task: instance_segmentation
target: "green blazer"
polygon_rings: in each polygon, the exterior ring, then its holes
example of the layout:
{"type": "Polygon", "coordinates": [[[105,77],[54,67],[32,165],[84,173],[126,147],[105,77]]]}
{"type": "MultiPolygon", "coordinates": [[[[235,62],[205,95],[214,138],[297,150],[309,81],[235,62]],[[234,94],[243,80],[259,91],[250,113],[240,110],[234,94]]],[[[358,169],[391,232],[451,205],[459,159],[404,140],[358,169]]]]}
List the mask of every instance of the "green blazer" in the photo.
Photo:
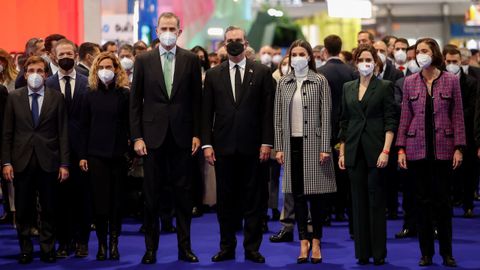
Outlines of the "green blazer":
{"type": "Polygon", "coordinates": [[[398,125],[398,118],[395,105],[394,96],[393,85],[390,81],[382,80],[372,77],[370,82],[361,102],[358,100],[359,86],[359,79],[345,83],[343,87],[342,108],[340,123],[339,141],[345,142],[345,166],[350,167],[355,166],[356,162],[358,147],[361,145],[363,152],[362,156],[366,159],[369,167],[375,167],[379,156],[383,149],[385,138],[385,132],[390,131],[395,132],[398,125]]]}

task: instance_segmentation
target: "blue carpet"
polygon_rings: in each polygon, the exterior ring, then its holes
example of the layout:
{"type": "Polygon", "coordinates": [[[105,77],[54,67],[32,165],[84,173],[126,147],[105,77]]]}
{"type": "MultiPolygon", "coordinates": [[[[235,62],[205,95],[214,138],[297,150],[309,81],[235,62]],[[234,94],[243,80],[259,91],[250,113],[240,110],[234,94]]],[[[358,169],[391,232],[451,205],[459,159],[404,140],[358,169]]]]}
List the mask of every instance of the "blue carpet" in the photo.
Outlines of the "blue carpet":
{"type": "MultiPolygon", "coordinates": [[[[18,265],[16,261],[19,249],[15,231],[8,225],[0,225],[0,270],[19,269],[50,269],[54,270],[73,269],[109,269],[177,269],[227,269],[231,270],[242,269],[330,269],[334,270],[347,269],[393,269],[397,270],[418,269],[446,269],[441,264],[441,256],[434,256],[434,266],[426,268],[417,267],[418,260],[420,256],[418,244],[416,239],[406,239],[398,240],[393,237],[394,233],[398,232],[402,224],[401,220],[388,222],[387,265],[376,267],[372,265],[358,266],[354,257],[353,241],[349,239],[347,223],[333,223],[332,227],[325,227],[322,247],[323,263],[319,265],[296,265],[296,259],[299,251],[298,242],[273,244],[268,241],[268,237],[271,233],[265,234],[261,250],[266,258],[266,264],[260,265],[245,261],[243,257],[242,236],[238,235],[237,260],[233,261],[213,264],[210,260],[211,256],[218,251],[219,230],[215,214],[207,214],[202,217],[193,220],[192,229],[192,248],[201,260],[199,264],[190,264],[177,261],[176,235],[162,235],[157,257],[158,261],[155,265],[143,265],[139,263],[144,251],[143,235],[138,233],[139,223],[133,220],[125,220],[119,246],[122,259],[118,262],[107,261],[103,262],[94,261],[97,247],[95,234],[91,233],[90,256],[85,259],[77,259],[72,257],[59,261],[55,264],[44,264],[38,258],[38,244],[35,242],[35,257],[33,263],[26,266],[18,265]]],[[[465,219],[458,216],[462,213],[461,209],[455,209],[453,251],[459,265],[458,269],[480,269],[480,209],[480,205],[477,201],[475,219],[465,219]]],[[[279,222],[269,222],[270,232],[276,232],[280,227],[279,222]]]]}

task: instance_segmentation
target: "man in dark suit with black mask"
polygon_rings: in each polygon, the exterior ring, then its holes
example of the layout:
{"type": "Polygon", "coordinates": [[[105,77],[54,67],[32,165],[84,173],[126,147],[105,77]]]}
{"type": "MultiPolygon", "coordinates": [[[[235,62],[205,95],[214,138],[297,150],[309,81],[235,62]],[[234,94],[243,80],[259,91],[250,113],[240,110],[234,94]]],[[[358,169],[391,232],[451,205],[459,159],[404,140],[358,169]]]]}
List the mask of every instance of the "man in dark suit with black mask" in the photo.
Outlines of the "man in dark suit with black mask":
{"type": "Polygon", "coordinates": [[[14,181],[17,225],[17,230],[21,251],[19,263],[24,264],[32,262],[33,246],[30,236],[30,229],[36,203],[36,194],[38,191],[41,210],[41,223],[39,239],[41,251],[41,260],[50,263],[55,261],[54,247],[55,243],[55,206],[57,181],[64,182],[68,177],[69,154],[67,117],[62,94],[44,85],[48,66],[46,61],[37,56],[32,56],[25,62],[24,69],[28,85],[11,92],[8,98],[5,113],[3,128],[2,154],[3,176],[7,181],[14,181]]]}
{"type": "Polygon", "coordinates": [[[235,199],[238,192],[242,195],[244,205],[243,209],[244,225],[244,239],[245,259],[258,263],[264,263],[266,259],[258,252],[262,239],[262,220],[264,213],[262,205],[266,187],[257,174],[260,163],[269,160],[273,139],[273,111],[274,93],[273,80],[269,67],[246,59],[245,54],[245,49],[248,45],[244,30],[232,26],[226,29],[224,36],[226,49],[228,54],[228,60],[208,71],[205,78],[202,108],[202,135],[204,154],[206,159],[210,164],[215,166],[217,186],[217,213],[220,226],[220,251],[211,258],[215,262],[235,259],[236,242],[235,231],[236,226],[235,199]]]}
{"type": "Polygon", "coordinates": [[[181,33],[179,17],[172,13],[163,13],[159,16],[157,31],[160,41],[160,46],[136,57],[130,100],[130,121],[131,135],[134,142],[134,150],[140,156],[144,156],[145,236],[146,252],[142,259],[142,264],[155,264],[160,232],[158,217],[166,186],[173,192],[174,206],[176,217],[178,248],[178,259],[190,262],[198,262],[198,257],[191,251],[190,230],[193,203],[191,193],[191,159],[200,147],[200,123],[202,86],[200,64],[198,57],[194,54],[176,45],[177,38],[181,33]]]}

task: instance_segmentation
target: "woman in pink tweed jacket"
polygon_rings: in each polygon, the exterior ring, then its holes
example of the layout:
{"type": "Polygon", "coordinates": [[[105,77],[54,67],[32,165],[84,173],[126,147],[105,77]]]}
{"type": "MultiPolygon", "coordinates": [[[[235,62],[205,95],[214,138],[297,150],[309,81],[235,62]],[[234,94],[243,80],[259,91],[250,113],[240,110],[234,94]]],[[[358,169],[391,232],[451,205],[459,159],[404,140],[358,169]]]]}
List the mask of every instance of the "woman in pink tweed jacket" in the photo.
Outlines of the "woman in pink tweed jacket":
{"type": "Polygon", "coordinates": [[[455,266],[456,262],[452,255],[452,208],[449,191],[449,180],[453,169],[457,169],[462,161],[462,149],[466,143],[461,94],[459,81],[456,76],[441,70],[443,59],[440,49],[436,41],[430,38],[425,38],[417,41],[415,45],[417,63],[423,68],[421,72],[407,77],[404,83],[401,116],[396,145],[399,149],[398,161],[401,168],[407,169],[407,163],[416,184],[416,195],[419,207],[418,216],[418,235],[422,257],[419,262],[420,266],[431,265],[434,252],[434,227],[432,221],[436,219],[440,248],[440,254],[443,258],[443,264],[447,266],[455,266]]]}

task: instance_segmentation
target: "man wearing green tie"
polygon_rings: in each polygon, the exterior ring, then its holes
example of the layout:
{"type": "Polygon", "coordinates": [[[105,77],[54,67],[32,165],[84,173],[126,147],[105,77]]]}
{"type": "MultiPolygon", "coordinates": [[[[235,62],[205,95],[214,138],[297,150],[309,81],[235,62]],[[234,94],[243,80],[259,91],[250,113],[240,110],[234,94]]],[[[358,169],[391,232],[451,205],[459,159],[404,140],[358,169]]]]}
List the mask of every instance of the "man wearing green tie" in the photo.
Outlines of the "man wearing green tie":
{"type": "Polygon", "coordinates": [[[191,251],[190,235],[191,211],[193,203],[191,197],[191,158],[198,150],[200,146],[199,134],[200,130],[200,112],[202,89],[200,63],[196,55],[176,45],[177,38],[181,33],[179,18],[175,14],[167,12],[160,15],[158,22],[157,33],[161,45],[156,49],[137,56],[135,63],[130,100],[130,123],[132,139],[136,153],[144,157],[145,233],[146,252],[142,259],[142,264],[155,264],[159,238],[159,211],[167,203],[161,199],[166,188],[171,190],[176,216],[178,247],[178,259],[190,262],[198,262],[198,257],[191,251]]]}

